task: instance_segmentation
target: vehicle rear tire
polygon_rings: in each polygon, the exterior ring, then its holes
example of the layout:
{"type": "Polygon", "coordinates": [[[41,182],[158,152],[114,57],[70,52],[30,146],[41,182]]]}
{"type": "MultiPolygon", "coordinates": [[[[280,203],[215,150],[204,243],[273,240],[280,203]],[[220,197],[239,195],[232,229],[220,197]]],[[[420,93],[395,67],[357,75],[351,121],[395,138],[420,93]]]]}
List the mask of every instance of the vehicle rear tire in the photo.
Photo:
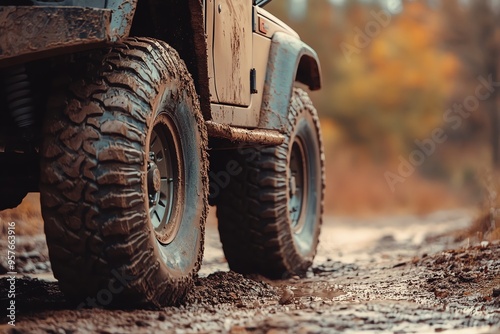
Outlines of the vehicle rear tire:
{"type": "Polygon", "coordinates": [[[177,52],[163,42],[147,38],[132,38],[109,49],[89,55],[89,61],[72,75],[58,78],[56,85],[60,87],[49,102],[49,113],[44,125],[44,141],[41,151],[41,199],[45,230],[53,272],[68,299],[83,306],[158,306],[178,304],[186,295],[200,266],[203,253],[204,224],[207,212],[208,179],[207,174],[207,134],[192,79],[177,52]]]}
{"type": "Polygon", "coordinates": [[[303,275],[311,265],[316,252],[322,220],[324,184],[324,157],[318,115],[305,91],[295,88],[289,108],[285,142],[281,146],[238,149],[226,154],[225,161],[233,161],[231,170],[233,175],[226,186],[221,188],[216,201],[220,236],[226,258],[231,269],[241,273],[258,273],[271,278],[282,278],[294,275],[303,275]]]}

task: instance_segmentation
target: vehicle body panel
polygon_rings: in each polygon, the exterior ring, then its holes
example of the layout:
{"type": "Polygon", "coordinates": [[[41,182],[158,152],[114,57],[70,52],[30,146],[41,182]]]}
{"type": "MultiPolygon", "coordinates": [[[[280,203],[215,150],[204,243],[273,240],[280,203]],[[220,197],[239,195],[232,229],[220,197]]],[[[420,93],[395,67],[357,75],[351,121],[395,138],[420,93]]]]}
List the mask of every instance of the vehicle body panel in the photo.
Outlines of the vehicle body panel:
{"type": "Polygon", "coordinates": [[[213,48],[214,70],[216,94],[212,96],[212,101],[232,105],[248,106],[250,103],[250,79],[249,75],[252,67],[252,4],[251,0],[215,0],[215,6],[213,40],[213,48]]]}
{"type": "MultiPolygon", "coordinates": [[[[313,89],[319,89],[321,85],[319,75],[319,61],[316,52],[300,40],[296,32],[281,21],[260,7],[254,7],[253,24],[253,39],[252,66],[256,71],[256,82],[257,94],[252,94],[250,104],[246,107],[217,103],[215,96],[218,85],[211,85],[212,102],[211,107],[212,120],[218,123],[249,128],[282,129],[285,121],[281,118],[286,114],[290,97],[295,81],[299,81],[313,89]]],[[[212,36],[211,26],[207,18],[207,35],[212,36]]],[[[218,54],[214,44],[214,55],[218,54]]],[[[209,53],[209,68],[211,63],[210,51],[209,53]]],[[[209,0],[215,7],[215,0],[209,0]]],[[[213,75],[218,75],[212,70],[213,75]]]]}
{"type": "Polygon", "coordinates": [[[95,47],[100,44],[118,41],[128,36],[137,0],[108,0],[106,8],[100,8],[65,6],[0,6],[0,68],[16,63],[37,59],[55,54],[79,51],[83,49],[95,47]]]}
{"type": "MultiPolygon", "coordinates": [[[[92,0],[92,5],[106,4],[106,8],[93,8],[65,6],[0,6],[0,68],[16,63],[78,52],[122,40],[128,36],[145,36],[164,40],[176,49],[184,60],[195,81],[204,118],[218,123],[247,128],[282,129],[283,123],[282,117],[286,112],[292,88],[296,80],[304,83],[314,90],[320,87],[319,61],[315,52],[299,39],[298,35],[284,23],[263,9],[252,5],[252,0],[167,0],[92,0]],[[255,75],[251,78],[250,72],[253,68],[255,75]],[[222,8],[219,14],[218,5],[222,8]]],[[[64,0],[68,4],[91,4],[85,0],[64,0]]]]}
{"type": "MultiPolygon", "coordinates": [[[[261,106],[262,104],[262,92],[264,87],[264,83],[268,57],[271,43],[270,39],[269,39],[257,34],[253,34],[253,66],[256,70],[256,85],[258,93],[256,94],[251,94],[251,100],[248,107],[244,107],[234,106],[212,103],[211,107],[212,113],[212,121],[220,123],[249,128],[254,128],[258,126],[261,106]]],[[[249,82],[250,81],[249,76],[247,76],[249,82]]]]}

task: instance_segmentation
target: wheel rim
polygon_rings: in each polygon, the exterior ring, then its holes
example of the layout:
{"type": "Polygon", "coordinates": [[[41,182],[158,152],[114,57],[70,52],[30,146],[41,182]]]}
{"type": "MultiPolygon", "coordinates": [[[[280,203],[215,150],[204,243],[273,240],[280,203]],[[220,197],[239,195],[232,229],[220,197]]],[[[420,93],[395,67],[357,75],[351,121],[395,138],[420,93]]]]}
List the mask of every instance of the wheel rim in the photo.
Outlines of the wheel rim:
{"type": "Polygon", "coordinates": [[[297,234],[301,232],[305,224],[305,210],[304,206],[307,201],[308,193],[308,182],[307,177],[308,173],[306,159],[305,147],[302,139],[298,136],[296,136],[293,142],[290,155],[289,168],[289,211],[292,231],[297,234]]]}
{"type": "Polygon", "coordinates": [[[159,115],[152,130],[148,146],[149,148],[147,168],[147,190],[150,221],[155,233],[157,240],[162,244],[168,244],[173,241],[179,229],[180,223],[180,219],[176,219],[181,188],[179,182],[180,167],[182,162],[180,152],[180,140],[177,135],[175,125],[172,120],[164,115],[159,115]]]}

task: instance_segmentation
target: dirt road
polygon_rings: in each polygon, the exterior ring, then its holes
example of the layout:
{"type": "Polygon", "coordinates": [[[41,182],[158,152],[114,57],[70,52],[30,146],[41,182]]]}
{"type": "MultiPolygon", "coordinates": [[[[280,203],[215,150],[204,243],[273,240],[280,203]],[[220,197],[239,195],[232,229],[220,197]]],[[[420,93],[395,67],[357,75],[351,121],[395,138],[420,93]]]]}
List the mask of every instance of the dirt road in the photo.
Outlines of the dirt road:
{"type": "MultiPolygon", "coordinates": [[[[211,224],[207,229],[206,256],[199,278],[185,305],[157,310],[134,310],[68,309],[51,275],[42,236],[28,239],[18,238],[21,255],[18,265],[20,271],[31,272],[30,276],[16,279],[16,326],[1,325],[0,332],[15,333],[151,333],[164,332],[187,333],[330,333],[334,332],[351,333],[362,331],[388,333],[439,332],[450,330],[454,333],[500,333],[500,244],[472,244],[466,240],[456,242],[452,232],[470,225],[471,214],[455,211],[438,213],[423,217],[400,217],[372,220],[327,217],[322,233],[318,255],[307,277],[272,282],[260,277],[245,277],[228,271],[218,238],[216,227],[211,224]]],[[[7,302],[6,293],[9,283],[5,277],[0,280],[2,308],[7,302]]]]}

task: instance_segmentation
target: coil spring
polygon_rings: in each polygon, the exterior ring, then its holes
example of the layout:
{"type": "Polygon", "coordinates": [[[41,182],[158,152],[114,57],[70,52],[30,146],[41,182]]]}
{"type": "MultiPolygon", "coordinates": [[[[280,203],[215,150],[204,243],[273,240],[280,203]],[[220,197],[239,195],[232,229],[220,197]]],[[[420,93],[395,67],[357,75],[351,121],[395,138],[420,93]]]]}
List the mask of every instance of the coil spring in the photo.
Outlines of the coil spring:
{"type": "Polygon", "coordinates": [[[8,69],[4,72],[4,83],[7,102],[10,113],[18,127],[23,128],[29,127],[35,123],[33,100],[30,82],[24,65],[21,65],[14,68],[8,69]]]}

